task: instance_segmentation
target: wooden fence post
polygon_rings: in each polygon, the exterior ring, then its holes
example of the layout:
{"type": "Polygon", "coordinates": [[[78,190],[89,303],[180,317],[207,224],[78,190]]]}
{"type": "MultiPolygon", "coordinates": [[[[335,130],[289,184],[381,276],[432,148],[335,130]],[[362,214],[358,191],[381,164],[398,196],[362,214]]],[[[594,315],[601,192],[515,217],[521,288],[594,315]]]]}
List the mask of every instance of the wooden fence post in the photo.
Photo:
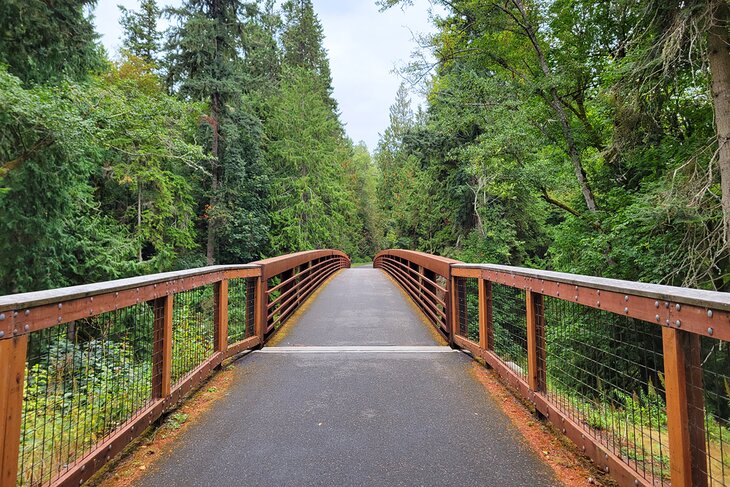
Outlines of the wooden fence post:
{"type": "Polygon", "coordinates": [[[153,301],[154,318],[153,333],[153,359],[152,392],[154,398],[164,398],[170,395],[172,384],[172,363],[173,329],[173,309],[174,295],[170,294],[165,296],[158,298],[153,301]]]}
{"type": "Polygon", "coordinates": [[[486,350],[494,350],[494,339],[493,316],[493,305],[492,282],[485,280],[483,282],[486,304],[486,350]]]}
{"type": "Polygon", "coordinates": [[[17,483],[20,443],[23,400],[24,377],[28,340],[28,335],[24,334],[16,337],[0,340],[0,447],[0,463],[2,468],[0,480],[0,486],[13,486],[17,483]]]}
{"type": "Polygon", "coordinates": [[[546,385],[545,344],[545,336],[543,310],[543,295],[527,290],[526,295],[527,341],[528,355],[528,385],[531,390],[537,392],[544,392],[546,385]]]}
{"type": "Polygon", "coordinates": [[[449,344],[452,348],[456,348],[454,339],[457,334],[456,327],[459,326],[458,307],[458,299],[456,282],[457,278],[453,276],[449,271],[449,276],[447,276],[447,294],[446,298],[447,312],[446,314],[447,318],[447,328],[449,335],[449,344]]]}
{"type": "Polygon", "coordinates": [[[662,327],[666,403],[667,425],[669,439],[671,487],[706,487],[708,483],[707,475],[704,422],[705,418],[700,348],[700,336],[670,327],[662,327]]]}
{"type": "Polygon", "coordinates": [[[488,344],[488,338],[487,338],[489,326],[487,319],[488,307],[487,300],[486,281],[480,277],[478,280],[478,314],[479,336],[479,348],[486,351],[488,344]]]}
{"type": "Polygon", "coordinates": [[[256,336],[258,336],[260,340],[260,344],[263,345],[267,326],[267,316],[268,312],[267,305],[267,283],[263,273],[264,269],[262,267],[262,276],[257,277],[255,290],[256,289],[254,306],[255,310],[254,321],[254,328],[256,336]]]}
{"type": "Polygon", "coordinates": [[[216,283],[214,289],[214,310],[215,314],[214,318],[215,352],[224,352],[228,346],[228,280],[224,279],[216,283]]]}

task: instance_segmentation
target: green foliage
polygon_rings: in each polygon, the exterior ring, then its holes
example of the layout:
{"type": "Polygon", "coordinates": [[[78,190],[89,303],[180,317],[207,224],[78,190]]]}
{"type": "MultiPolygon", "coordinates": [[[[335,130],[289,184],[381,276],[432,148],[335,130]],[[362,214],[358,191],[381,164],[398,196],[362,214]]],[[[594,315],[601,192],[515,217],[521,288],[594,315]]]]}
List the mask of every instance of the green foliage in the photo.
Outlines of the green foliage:
{"type": "Polygon", "coordinates": [[[353,147],[351,160],[346,162],[344,168],[347,186],[354,199],[357,211],[357,221],[362,223],[362,232],[353,235],[355,249],[353,253],[353,258],[362,258],[368,261],[383,247],[383,224],[377,198],[377,185],[378,171],[365,145],[361,142],[353,147]]]}
{"type": "Polygon", "coordinates": [[[154,0],[144,0],[137,11],[122,9],[125,48],[121,62],[104,64],[95,44],[96,35],[85,13],[93,1],[65,2],[48,6],[39,2],[5,2],[0,10],[2,20],[23,19],[7,25],[0,46],[0,60],[9,65],[0,69],[0,210],[5,215],[0,225],[6,236],[0,244],[0,292],[30,291],[209,263],[241,263],[278,253],[317,247],[338,247],[364,259],[380,249],[383,232],[375,199],[375,170],[364,147],[356,148],[345,137],[334,103],[322,28],[310,2],[287,2],[278,12],[272,0],[260,2],[190,0],[165,12],[174,21],[164,40],[156,25],[161,12],[154,0]]]}
{"type": "Polygon", "coordinates": [[[349,253],[356,249],[353,244],[362,224],[356,220],[355,201],[346,184],[343,165],[350,156],[352,148],[341,136],[341,126],[335,114],[318,92],[318,82],[307,69],[296,67],[284,67],[279,95],[270,100],[265,130],[268,136],[267,153],[274,175],[271,193],[272,224],[271,243],[274,254],[317,248],[340,248],[349,253]]]}
{"type": "Polygon", "coordinates": [[[94,196],[94,188],[87,183],[99,169],[104,150],[96,141],[99,129],[83,110],[88,107],[85,90],[81,86],[67,83],[53,88],[24,89],[19,80],[0,67],[0,157],[4,162],[0,176],[0,211],[3,215],[0,226],[5,236],[0,243],[0,291],[7,293],[43,289],[85,281],[103,280],[130,272],[129,259],[134,247],[126,240],[126,232],[109,217],[101,212],[94,196]]]}
{"type": "Polygon", "coordinates": [[[27,380],[24,395],[21,437],[21,463],[29,467],[20,472],[20,485],[39,485],[50,480],[56,471],[88,450],[102,437],[129,418],[150,397],[151,375],[151,361],[136,361],[131,343],[110,341],[104,338],[93,339],[85,343],[76,343],[60,338],[48,344],[39,362],[29,365],[25,373],[27,380]],[[53,448],[53,445],[72,445],[74,449],[53,448]]]}
{"type": "MultiPolygon", "coordinates": [[[[40,485],[46,483],[67,465],[84,455],[101,440],[135,415],[152,401],[153,363],[153,318],[152,305],[143,303],[134,308],[106,314],[45,330],[31,335],[29,343],[29,360],[26,365],[21,437],[21,464],[25,466],[20,472],[19,485],[40,485]]],[[[173,324],[173,350],[172,363],[173,381],[178,381],[213,354],[212,289],[210,285],[202,290],[176,296],[176,311],[173,324]]],[[[169,416],[165,428],[178,429],[187,419],[187,414],[176,413],[169,416]]]]}
{"type": "Polygon", "coordinates": [[[91,115],[100,129],[99,142],[107,149],[103,166],[109,176],[98,180],[101,204],[106,213],[125,225],[135,238],[140,272],[162,271],[170,268],[180,252],[196,248],[195,236],[194,202],[192,196],[192,186],[185,173],[190,172],[202,173],[200,165],[206,158],[199,145],[191,144],[203,106],[182,102],[164,94],[155,76],[151,74],[151,66],[143,64],[138,58],[131,58],[118,67],[114,67],[105,76],[100,90],[88,94],[96,107],[91,115]]]}
{"type": "Polygon", "coordinates": [[[165,424],[165,427],[172,430],[176,430],[180,428],[187,420],[189,415],[182,413],[172,413],[168,419],[165,424]]]}
{"type": "Polygon", "coordinates": [[[335,114],[337,110],[337,103],[332,97],[332,82],[328,58],[322,43],[324,36],[322,26],[314,11],[312,0],[288,0],[282,5],[283,15],[283,28],[281,36],[281,41],[283,48],[283,64],[293,68],[301,68],[307,70],[316,81],[312,86],[323,98],[335,114]]]}
{"type": "MultiPolygon", "coordinates": [[[[430,40],[430,48],[437,60],[424,114],[414,118],[402,89],[398,94],[376,155],[382,176],[379,188],[388,245],[412,247],[470,260],[556,268],[560,270],[636,280],[724,289],[728,272],[717,169],[713,167],[713,116],[705,72],[694,68],[688,44],[667,45],[677,36],[692,36],[691,29],[664,33],[661,21],[687,20],[682,26],[695,25],[700,11],[661,10],[656,18],[646,15],[656,4],[623,2],[601,5],[589,1],[515,2],[505,6],[497,2],[442,2],[447,14],[435,20],[438,31],[430,40]],[[586,210],[585,193],[576,176],[576,162],[580,163],[598,210],[586,210]],[[399,176],[416,184],[399,183],[399,176]],[[639,76],[645,76],[652,84],[640,82],[639,76]]],[[[429,67],[414,62],[405,73],[420,80],[429,67]]],[[[406,2],[380,2],[383,8],[406,2]]]]}
{"type": "Polygon", "coordinates": [[[4,165],[0,177],[0,207],[6,216],[0,224],[8,237],[0,245],[4,292],[41,289],[171,268],[178,254],[196,247],[191,186],[183,175],[200,171],[199,164],[205,158],[200,147],[190,143],[200,114],[200,106],[178,101],[163,93],[160,85],[144,63],[133,57],[99,77],[82,84],[67,83],[53,87],[23,88],[18,79],[4,71],[0,72],[0,122],[3,134],[0,138],[0,152],[4,165]]]}
{"type": "Polygon", "coordinates": [[[142,58],[148,63],[153,64],[157,62],[158,53],[162,38],[162,34],[158,29],[157,24],[161,11],[155,0],[141,0],[139,11],[132,11],[122,6],[118,6],[122,15],[120,23],[124,31],[123,47],[132,55],[142,58]]]}
{"type": "Polygon", "coordinates": [[[9,65],[8,71],[28,84],[60,80],[67,76],[74,78],[83,78],[91,69],[99,69],[103,63],[103,57],[95,43],[97,36],[87,12],[96,4],[96,0],[69,0],[54,2],[39,0],[3,0],[0,4],[0,30],[3,34],[0,38],[0,63],[9,65]]]}

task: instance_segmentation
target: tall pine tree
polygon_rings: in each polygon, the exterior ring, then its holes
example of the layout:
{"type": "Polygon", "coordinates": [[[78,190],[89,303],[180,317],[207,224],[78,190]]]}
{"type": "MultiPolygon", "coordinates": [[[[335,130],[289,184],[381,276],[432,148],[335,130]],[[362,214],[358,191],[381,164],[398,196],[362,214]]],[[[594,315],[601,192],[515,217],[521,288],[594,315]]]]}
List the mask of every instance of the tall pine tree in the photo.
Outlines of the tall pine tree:
{"type": "Polygon", "coordinates": [[[100,67],[104,61],[96,42],[97,36],[87,11],[95,6],[97,0],[68,0],[57,2],[49,2],[41,0],[3,0],[0,5],[0,64],[7,64],[10,72],[26,83],[42,83],[66,77],[78,78],[86,75],[89,70],[100,67]]]}
{"type": "MultiPolygon", "coordinates": [[[[235,145],[241,143],[258,145],[258,139],[241,134],[246,132],[257,133],[260,124],[256,118],[243,115],[249,111],[242,98],[242,88],[247,80],[240,54],[241,40],[245,31],[245,21],[255,9],[239,0],[188,0],[181,8],[168,10],[178,21],[171,29],[167,44],[167,57],[168,85],[183,98],[208,102],[209,112],[203,121],[207,146],[211,153],[209,186],[204,190],[208,202],[205,208],[206,227],[206,262],[211,265],[218,260],[216,254],[220,244],[221,228],[229,229],[227,222],[233,215],[229,209],[233,207],[238,209],[255,208],[254,213],[249,215],[247,229],[261,235],[266,235],[265,215],[261,215],[263,183],[263,169],[258,163],[259,152],[257,147],[240,148],[235,145]],[[225,184],[236,181],[235,187],[225,184]]],[[[246,255],[253,256],[262,249],[260,245],[256,249],[245,250],[246,255]]]]}
{"type": "Polygon", "coordinates": [[[312,75],[317,80],[324,98],[333,111],[337,112],[337,104],[332,95],[332,78],[327,53],[323,46],[324,35],[322,26],[315,12],[311,0],[288,0],[283,4],[284,22],[284,27],[281,37],[282,44],[284,49],[284,62],[286,66],[302,68],[308,70],[312,75]]]}
{"type": "Polygon", "coordinates": [[[123,47],[131,54],[141,58],[146,62],[150,64],[156,64],[162,35],[158,30],[157,23],[161,13],[160,9],[155,0],[142,0],[139,11],[132,11],[120,5],[119,8],[122,15],[120,23],[124,30],[123,47]]]}

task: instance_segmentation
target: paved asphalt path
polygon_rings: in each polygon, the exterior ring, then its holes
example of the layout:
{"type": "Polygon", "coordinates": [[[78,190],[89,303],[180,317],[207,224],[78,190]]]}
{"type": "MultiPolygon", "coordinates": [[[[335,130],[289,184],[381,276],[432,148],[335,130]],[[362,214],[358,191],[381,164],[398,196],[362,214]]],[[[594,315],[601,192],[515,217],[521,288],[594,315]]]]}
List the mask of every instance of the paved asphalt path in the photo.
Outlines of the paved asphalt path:
{"type": "Polygon", "coordinates": [[[236,379],[228,394],[181,436],[174,452],[150,468],[140,484],[147,487],[178,486],[339,486],[362,485],[393,486],[560,486],[550,470],[526,444],[496,403],[470,373],[471,358],[439,345],[403,295],[380,270],[369,268],[346,269],[333,278],[295,323],[287,324],[288,334],[278,345],[248,355],[236,362],[236,379]],[[355,349],[359,346],[390,346],[379,351],[355,349]]]}

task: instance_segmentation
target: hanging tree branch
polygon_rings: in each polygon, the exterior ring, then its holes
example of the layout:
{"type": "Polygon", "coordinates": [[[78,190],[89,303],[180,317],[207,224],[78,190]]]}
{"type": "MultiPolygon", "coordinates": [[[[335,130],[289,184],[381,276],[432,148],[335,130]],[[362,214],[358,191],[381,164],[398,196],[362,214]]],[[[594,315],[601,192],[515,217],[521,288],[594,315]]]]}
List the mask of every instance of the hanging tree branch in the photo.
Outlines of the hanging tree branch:
{"type": "Polygon", "coordinates": [[[603,230],[600,224],[596,222],[592,221],[588,219],[582,214],[573,208],[562,202],[550,196],[546,188],[543,185],[540,189],[541,193],[540,197],[545,201],[550,204],[574,216],[584,222],[590,225],[596,230],[602,232],[603,230]]]}

